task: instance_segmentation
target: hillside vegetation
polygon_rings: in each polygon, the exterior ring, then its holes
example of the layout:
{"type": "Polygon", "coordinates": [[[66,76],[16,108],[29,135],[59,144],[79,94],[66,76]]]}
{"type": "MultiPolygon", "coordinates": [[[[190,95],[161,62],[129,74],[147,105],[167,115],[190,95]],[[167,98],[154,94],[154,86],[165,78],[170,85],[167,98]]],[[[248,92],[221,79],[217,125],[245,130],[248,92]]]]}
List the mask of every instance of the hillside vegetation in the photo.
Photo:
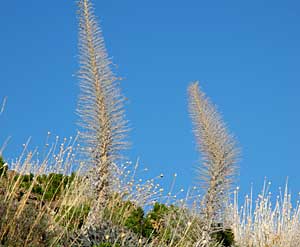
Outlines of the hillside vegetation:
{"type": "MultiPolygon", "coordinates": [[[[129,148],[128,141],[129,129],[123,104],[125,99],[121,91],[120,80],[114,73],[113,64],[106,51],[101,29],[94,14],[94,9],[90,0],[78,0],[79,36],[79,66],[78,77],[80,84],[80,92],[77,111],[79,117],[78,124],[79,131],[77,137],[68,139],[56,137],[53,143],[46,143],[44,155],[40,155],[37,150],[32,151],[28,149],[29,141],[24,146],[24,151],[17,157],[7,161],[0,152],[0,246],[23,247],[64,246],[105,247],[134,247],[138,246],[159,247],[300,247],[300,205],[292,206],[292,199],[287,187],[271,204],[270,184],[265,181],[264,188],[255,201],[250,194],[241,207],[238,202],[238,188],[234,189],[238,171],[239,147],[215,106],[202,90],[198,82],[191,83],[187,90],[189,101],[188,108],[192,122],[197,148],[202,159],[195,174],[200,184],[189,189],[185,196],[174,191],[165,191],[160,184],[163,174],[153,178],[141,179],[138,161],[134,164],[124,159],[123,152],[129,148]]],[[[0,114],[4,111],[5,99],[0,114]]],[[[49,131],[47,140],[52,138],[49,131]]]]}

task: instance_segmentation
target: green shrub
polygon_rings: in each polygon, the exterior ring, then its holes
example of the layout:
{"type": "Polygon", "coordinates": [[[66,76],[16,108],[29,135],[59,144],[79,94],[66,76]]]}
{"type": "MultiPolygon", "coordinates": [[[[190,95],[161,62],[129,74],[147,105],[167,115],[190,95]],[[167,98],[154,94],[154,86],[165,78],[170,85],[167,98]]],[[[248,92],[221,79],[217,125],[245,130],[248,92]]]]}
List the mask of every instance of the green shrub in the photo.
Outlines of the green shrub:
{"type": "Polygon", "coordinates": [[[154,238],[162,239],[166,242],[170,242],[171,238],[173,227],[175,228],[178,223],[178,217],[179,213],[176,207],[171,205],[169,207],[163,204],[155,203],[151,211],[149,211],[145,216],[143,209],[140,207],[136,207],[129,215],[125,222],[124,226],[131,230],[135,233],[141,236],[150,240],[154,238]],[[172,213],[173,217],[169,217],[169,222],[167,222],[166,218],[171,215],[172,213]]]}
{"type": "Polygon", "coordinates": [[[150,234],[154,237],[156,237],[161,234],[160,233],[165,216],[168,214],[169,210],[169,209],[166,205],[158,203],[155,203],[152,210],[146,215],[146,222],[148,222],[144,225],[148,226],[145,230],[148,235],[150,234]],[[151,228],[153,230],[150,232],[151,228]]]}
{"type": "Polygon", "coordinates": [[[92,247],[122,247],[118,244],[105,243],[100,243],[99,245],[95,245],[92,247]]]}
{"type": "Polygon", "coordinates": [[[20,187],[26,189],[26,190],[29,189],[33,181],[34,176],[31,172],[29,175],[22,175],[20,187]]]}
{"type": "MultiPolygon", "coordinates": [[[[49,201],[58,199],[58,198],[62,193],[67,186],[69,184],[74,180],[75,174],[73,173],[72,172],[71,176],[67,176],[60,174],[51,173],[47,175],[45,174],[37,176],[36,181],[32,189],[32,193],[36,194],[41,199],[43,195],[43,200],[49,201]]],[[[16,174],[14,178],[15,182],[21,175],[21,180],[20,187],[26,190],[30,188],[34,179],[34,175],[32,174],[26,175],[22,175],[16,174]]]]}
{"type": "Polygon", "coordinates": [[[72,206],[72,207],[65,206],[59,209],[58,215],[59,213],[60,217],[57,218],[57,221],[60,221],[60,225],[67,227],[68,230],[75,230],[81,228],[90,210],[90,206],[88,205],[83,205],[76,207],[72,206]]]}
{"type": "Polygon", "coordinates": [[[114,224],[118,224],[123,225],[128,216],[129,215],[134,211],[136,210],[136,205],[130,201],[123,201],[119,194],[117,193],[116,193],[109,199],[110,201],[107,205],[104,212],[104,216],[107,220],[108,219],[114,223],[114,224]]]}
{"type": "Polygon", "coordinates": [[[219,231],[213,234],[212,237],[216,242],[221,243],[222,243],[222,246],[227,247],[234,246],[235,241],[234,240],[234,235],[231,229],[224,229],[226,230],[219,231]]]}
{"type": "Polygon", "coordinates": [[[146,220],[148,219],[144,217],[144,212],[142,208],[140,207],[136,207],[136,209],[132,211],[126,220],[124,225],[135,233],[146,238],[149,238],[153,232],[154,230],[149,220],[146,220]]]}

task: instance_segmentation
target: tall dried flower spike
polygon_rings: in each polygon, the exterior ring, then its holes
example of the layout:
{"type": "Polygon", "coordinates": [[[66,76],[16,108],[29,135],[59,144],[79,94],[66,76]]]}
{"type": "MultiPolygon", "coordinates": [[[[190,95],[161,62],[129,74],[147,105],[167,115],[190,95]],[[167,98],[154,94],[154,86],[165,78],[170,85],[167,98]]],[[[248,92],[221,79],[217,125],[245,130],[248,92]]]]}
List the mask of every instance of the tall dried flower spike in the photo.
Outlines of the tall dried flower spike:
{"type": "Polygon", "coordinates": [[[231,134],[229,134],[223,121],[220,115],[216,110],[214,106],[206,96],[200,89],[197,82],[193,82],[188,88],[189,100],[189,106],[190,114],[193,124],[193,130],[196,140],[198,149],[201,154],[203,164],[199,167],[198,172],[202,187],[205,192],[203,203],[203,212],[208,235],[203,238],[209,238],[209,233],[213,224],[220,223],[220,215],[223,211],[225,203],[228,201],[228,193],[232,185],[234,177],[236,173],[236,165],[239,152],[237,148],[235,140],[231,134]]]}
{"type": "Polygon", "coordinates": [[[90,171],[90,177],[97,202],[91,211],[87,221],[87,225],[92,225],[95,221],[100,207],[106,203],[110,192],[110,176],[113,165],[121,156],[122,151],[128,146],[125,140],[127,132],[127,122],[125,119],[123,106],[124,98],[120,92],[118,80],[114,75],[112,71],[112,63],[107,54],[101,30],[96,20],[91,2],[88,0],[79,0],[78,5],[79,9],[78,13],[79,17],[79,44],[80,66],[79,74],[80,86],[80,94],[78,106],[78,113],[80,117],[80,136],[83,143],[83,151],[87,165],[90,171]]]}

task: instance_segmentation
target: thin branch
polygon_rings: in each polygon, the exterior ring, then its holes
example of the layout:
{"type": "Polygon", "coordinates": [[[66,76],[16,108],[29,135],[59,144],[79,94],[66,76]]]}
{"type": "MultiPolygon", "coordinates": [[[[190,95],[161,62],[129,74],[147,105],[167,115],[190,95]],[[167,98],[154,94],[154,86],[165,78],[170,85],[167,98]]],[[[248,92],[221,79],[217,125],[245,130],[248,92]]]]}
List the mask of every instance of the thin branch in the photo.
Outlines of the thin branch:
{"type": "Polygon", "coordinates": [[[4,112],[7,101],[7,97],[4,97],[1,108],[0,113],[1,116],[3,112],[4,112]]]}

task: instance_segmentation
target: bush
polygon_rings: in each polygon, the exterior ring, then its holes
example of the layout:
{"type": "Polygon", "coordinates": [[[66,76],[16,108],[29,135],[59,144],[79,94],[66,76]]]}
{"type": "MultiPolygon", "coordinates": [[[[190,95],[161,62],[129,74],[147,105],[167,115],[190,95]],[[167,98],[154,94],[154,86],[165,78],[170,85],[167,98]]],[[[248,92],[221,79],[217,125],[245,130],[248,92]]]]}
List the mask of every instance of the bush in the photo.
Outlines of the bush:
{"type": "Polygon", "coordinates": [[[179,208],[173,205],[167,206],[163,204],[159,203],[155,203],[152,210],[147,214],[146,218],[149,223],[153,229],[152,234],[152,238],[155,238],[154,237],[167,244],[169,244],[174,236],[174,230],[179,228],[178,227],[182,222],[181,223],[179,208]]]}
{"type": "Polygon", "coordinates": [[[97,225],[87,229],[85,233],[79,231],[74,233],[73,235],[64,246],[71,246],[67,243],[72,243],[72,247],[86,247],[105,246],[120,247],[118,246],[127,247],[136,247],[147,246],[145,239],[140,238],[138,235],[129,230],[124,227],[116,225],[111,222],[102,220],[97,225]]]}
{"type": "Polygon", "coordinates": [[[95,247],[122,247],[118,244],[113,244],[109,243],[105,242],[107,243],[101,243],[98,245],[92,246],[95,247]]]}
{"type": "Polygon", "coordinates": [[[84,222],[87,217],[90,210],[90,206],[88,205],[80,205],[82,206],[73,207],[75,206],[70,207],[66,206],[60,208],[58,214],[61,216],[57,218],[57,221],[60,221],[60,225],[64,226],[65,227],[69,230],[73,230],[81,228],[83,226],[84,222]]]}
{"type": "Polygon", "coordinates": [[[144,217],[144,212],[142,208],[140,207],[136,207],[135,210],[132,211],[126,220],[124,225],[135,233],[142,236],[142,237],[149,238],[152,234],[154,230],[150,222],[147,218],[144,217]]]}
{"type": "MultiPolygon", "coordinates": [[[[168,208],[166,205],[158,203],[155,203],[152,210],[147,214],[146,218],[149,223],[156,226],[155,228],[159,229],[162,225],[163,222],[166,215],[170,212],[171,208],[168,208]]],[[[173,207],[172,205],[171,207],[173,207]]]]}
{"type": "MultiPolygon", "coordinates": [[[[72,172],[71,176],[66,176],[62,174],[50,173],[49,175],[43,174],[44,175],[39,175],[36,179],[36,185],[35,183],[32,189],[32,192],[41,198],[43,197],[43,200],[47,201],[54,200],[58,199],[59,197],[67,186],[68,185],[74,180],[75,174],[73,173],[72,172]]],[[[28,175],[22,175],[16,174],[14,177],[15,182],[21,175],[21,179],[20,188],[27,190],[28,190],[32,184],[34,179],[34,175],[32,173],[28,175]]]]}
{"type": "Polygon", "coordinates": [[[234,240],[234,235],[231,229],[226,229],[217,232],[213,234],[212,233],[212,238],[217,242],[222,244],[222,246],[227,247],[234,246],[235,241],[234,240]]]}
{"type": "Polygon", "coordinates": [[[43,215],[39,219],[39,212],[35,206],[33,202],[28,202],[25,206],[19,217],[15,217],[19,206],[19,201],[15,200],[10,203],[4,202],[4,198],[0,198],[0,237],[3,236],[0,240],[0,246],[23,246],[27,238],[27,246],[38,247],[49,246],[52,242],[55,236],[55,230],[50,231],[49,219],[47,215],[43,215]],[[33,223],[38,220],[37,224],[33,223]]]}

